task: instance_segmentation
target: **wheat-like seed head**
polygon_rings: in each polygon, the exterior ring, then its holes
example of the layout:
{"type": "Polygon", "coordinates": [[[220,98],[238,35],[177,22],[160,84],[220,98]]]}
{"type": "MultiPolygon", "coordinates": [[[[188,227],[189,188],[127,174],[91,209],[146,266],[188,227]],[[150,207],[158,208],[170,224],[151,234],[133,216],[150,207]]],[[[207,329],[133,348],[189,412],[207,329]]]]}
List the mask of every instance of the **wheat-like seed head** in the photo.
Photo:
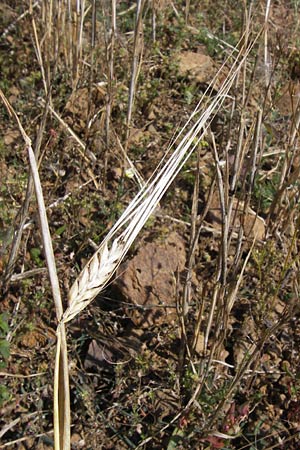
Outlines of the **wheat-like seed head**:
{"type": "Polygon", "coordinates": [[[83,269],[70,289],[68,297],[69,301],[69,306],[63,315],[62,322],[68,322],[87,306],[99,293],[104,288],[111,277],[116,270],[121,261],[124,250],[124,244],[122,239],[115,239],[110,250],[106,240],[96,252],[83,269]]]}
{"type": "Polygon", "coordinates": [[[100,247],[87,264],[75,281],[69,292],[69,306],[63,315],[62,322],[68,322],[87,306],[100,292],[107,284],[126,254],[129,248],[168,188],[204,135],[210,122],[224,101],[235,79],[252,46],[239,53],[228,76],[214,99],[205,107],[204,112],[200,113],[200,101],[187,123],[178,135],[183,137],[176,149],[165,163],[155,175],[140,191],[128,206],[106,237],[100,247]],[[195,122],[186,134],[182,133],[194,118],[195,122]]]}

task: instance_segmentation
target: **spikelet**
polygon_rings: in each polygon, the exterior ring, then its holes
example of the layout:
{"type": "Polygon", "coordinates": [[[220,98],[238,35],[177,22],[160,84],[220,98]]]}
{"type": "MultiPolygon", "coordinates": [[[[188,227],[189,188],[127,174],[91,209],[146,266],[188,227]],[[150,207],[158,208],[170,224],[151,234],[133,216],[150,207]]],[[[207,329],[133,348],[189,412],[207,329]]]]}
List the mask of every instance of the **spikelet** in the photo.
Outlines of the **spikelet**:
{"type": "Polygon", "coordinates": [[[61,322],[67,322],[71,320],[91,302],[100,292],[105,286],[116,270],[122,259],[122,255],[124,251],[124,245],[123,240],[120,238],[114,240],[110,250],[106,239],[81,272],[70,289],[68,297],[69,305],[64,314],[61,322]]]}

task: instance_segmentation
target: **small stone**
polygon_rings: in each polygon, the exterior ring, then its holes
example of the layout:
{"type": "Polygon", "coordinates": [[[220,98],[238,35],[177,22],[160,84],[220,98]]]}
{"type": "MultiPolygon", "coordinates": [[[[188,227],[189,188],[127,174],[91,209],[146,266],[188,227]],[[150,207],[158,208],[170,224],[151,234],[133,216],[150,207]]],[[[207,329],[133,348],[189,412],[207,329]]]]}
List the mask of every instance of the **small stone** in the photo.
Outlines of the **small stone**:
{"type": "Polygon", "coordinates": [[[179,58],[179,74],[183,76],[189,76],[194,79],[198,82],[203,83],[210,82],[216,73],[216,69],[214,65],[214,61],[207,55],[199,53],[188,51],[180,54],[178,60],[179,58]]]}

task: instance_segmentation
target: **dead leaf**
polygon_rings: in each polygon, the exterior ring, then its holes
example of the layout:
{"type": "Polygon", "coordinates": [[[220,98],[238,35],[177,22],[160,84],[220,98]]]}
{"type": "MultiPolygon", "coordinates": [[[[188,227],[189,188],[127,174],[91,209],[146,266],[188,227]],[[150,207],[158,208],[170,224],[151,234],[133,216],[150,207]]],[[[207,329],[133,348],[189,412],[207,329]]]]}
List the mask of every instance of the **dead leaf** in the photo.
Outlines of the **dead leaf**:
{"type": "Polygon", "coordinates": [[[86,369],[99,366],[104,364],[102,363],[106,363],[112,361],[113,357],[113,353],[105,347],[105,345],[99,342],[99,344],[96,340],[92,340],[89,346],[88,350],[84,364],[84,366],[86,369]]]}

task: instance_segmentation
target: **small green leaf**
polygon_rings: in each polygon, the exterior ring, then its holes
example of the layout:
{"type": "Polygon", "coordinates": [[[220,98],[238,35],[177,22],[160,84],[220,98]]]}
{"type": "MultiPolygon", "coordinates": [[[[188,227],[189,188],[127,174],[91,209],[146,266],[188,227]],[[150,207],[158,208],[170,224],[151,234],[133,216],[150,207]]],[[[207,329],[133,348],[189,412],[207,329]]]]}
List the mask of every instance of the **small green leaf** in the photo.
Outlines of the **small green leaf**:
{"type": "Polygon", "coordinates": [[[66,224],[64,224],[55,231],[55,234],[59,236],[63,234],[63,233],[66,229],[66,224]]]}
{"type": "Polygon", "coordinates": [[[30,250],[30,254],[32,259],[36,265],[40,266],[42,265],[42,261],[40,257],[41,255],[41,250],[38,248],[33,248],[30,250]]]}
{"type": "MultiPolygon", "coordinates": [[[[7,314],[3,313],[1,314],[0,315],[0,329],[4,334],[8,333],[9,329],[9,327],[7,321],[7,314]]],[[[2,334],[1,332],[0,334],[2,334]]]]}
{"type": "Polygon", "coordinates": [[[173,450],[177,449],[180,443],[182,443],[182,438],[185,436],[184,431],[179,428],[176,427],[169,441],[168,445],[167,450],[173,450]]]}
{"type": "Polygon", "coordinates": [[[0,386],[0,407],[2,407],[5,401],[9,400],[11,396],[8,390],[5,386],[1,385],[0,386]]]}
{"type": "Polygon", "coordinates": [[[0,354],[4,360],[7,360],[9,358],[10,354],[10,349],[9,342],[4,339],[1,339],[0,342],[0,354]]]}

